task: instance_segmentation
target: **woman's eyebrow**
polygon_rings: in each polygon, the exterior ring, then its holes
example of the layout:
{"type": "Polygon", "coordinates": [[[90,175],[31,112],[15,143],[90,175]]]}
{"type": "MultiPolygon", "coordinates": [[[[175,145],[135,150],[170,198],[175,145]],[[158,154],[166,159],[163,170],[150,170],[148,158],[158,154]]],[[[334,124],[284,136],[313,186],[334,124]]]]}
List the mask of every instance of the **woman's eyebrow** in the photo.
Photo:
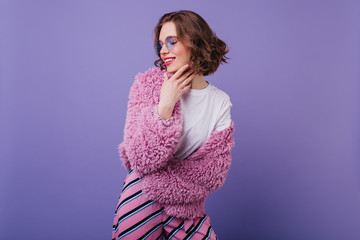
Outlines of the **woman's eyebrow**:
{"type": "MultiPolygon", "coordinates": [[[[159,40],[163,43],[165,41],[162,41],[159,37],[159,40]]],[[[165,38],[166,39],[168,36],[165,37],[165,38]]]]}
{"type": "MultiPolygon", "coordinates": [[[[170,36],[174,37],[174,38],[178,39],[178,37],[174,35],[168,35],[168,37],[167,35],[165,39],[170,36]]],[[[163,43],[165,41],[162,41],[159,37],[159,40],[163,43]]]]}

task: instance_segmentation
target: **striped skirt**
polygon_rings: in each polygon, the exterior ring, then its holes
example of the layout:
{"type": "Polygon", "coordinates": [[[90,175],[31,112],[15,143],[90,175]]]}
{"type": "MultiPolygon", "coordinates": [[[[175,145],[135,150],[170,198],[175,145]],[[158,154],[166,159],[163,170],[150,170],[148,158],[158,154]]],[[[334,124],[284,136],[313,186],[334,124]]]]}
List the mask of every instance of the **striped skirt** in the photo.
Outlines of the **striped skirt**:
{"type": "Polygon", "coordinates": [[[217,239],[216,235],[210,224],[210,218],[206,214],[202,217],[191,219],[183,219],[172,216],[166,214],[162,205],[156,201],[153,201],[145,197],[141,189],[141,179],[136,172],[137,171],[130,170],[125,180],[119,199],[115,212],[115,215],[113,223],[112,240],[125,239],[146,239],[150,240],[155,239],[183,239],[187,240],[191,239],[195,240],[202,239],[217,239]]]}

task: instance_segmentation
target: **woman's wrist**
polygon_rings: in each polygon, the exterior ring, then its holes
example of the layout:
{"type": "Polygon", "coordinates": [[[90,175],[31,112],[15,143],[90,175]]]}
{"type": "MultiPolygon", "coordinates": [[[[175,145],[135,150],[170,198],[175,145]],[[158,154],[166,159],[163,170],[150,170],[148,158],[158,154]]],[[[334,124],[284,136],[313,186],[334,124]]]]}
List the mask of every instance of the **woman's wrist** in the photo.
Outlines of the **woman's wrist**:
{"type": "Polygon", "coordinates": [[[172,106],[165,106],[160,103],[158,105],[158,113],[161,118],[165,120],[169,119],[172,115],[174,107],[172,106]]]}

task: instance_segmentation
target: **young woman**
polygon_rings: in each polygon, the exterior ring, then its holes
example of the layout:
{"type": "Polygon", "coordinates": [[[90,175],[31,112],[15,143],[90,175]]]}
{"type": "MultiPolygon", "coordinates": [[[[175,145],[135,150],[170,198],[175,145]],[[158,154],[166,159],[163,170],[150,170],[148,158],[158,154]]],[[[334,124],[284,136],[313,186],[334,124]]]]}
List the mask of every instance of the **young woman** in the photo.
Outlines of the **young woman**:
{"type": "Polygon", "coordinates": [[[124,183],[116,209],[113,225],[112,239],[218,239],[211,226],[209,216],[205,214],[204,205],[207,195],[223,185],[231,164],[231,150],[234,145],[233,135],[234,125],[230,115],[231,102],[228,95],[205,80],[204,76],[214,73],[222,62],[226,62],[225,55],[228,51],[225,43],[218,38],[201,16],[191,11],[182,11],[170,12],[162,16],[154,30],[154,46],[159,59],[155,61],[155,67],[137,75],[130,91],[123,141],[118,148],[124,167],[129,171],[124,183]]]}

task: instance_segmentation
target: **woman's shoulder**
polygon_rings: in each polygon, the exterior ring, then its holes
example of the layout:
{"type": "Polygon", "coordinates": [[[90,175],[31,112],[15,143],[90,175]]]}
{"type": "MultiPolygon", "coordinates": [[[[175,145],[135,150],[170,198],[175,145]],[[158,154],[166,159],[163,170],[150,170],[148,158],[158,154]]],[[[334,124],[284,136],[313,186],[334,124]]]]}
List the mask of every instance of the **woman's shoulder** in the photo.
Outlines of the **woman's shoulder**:
{"type": "Polygon", "coordinates": [[[159,96],[158,96],[161,89],[164,77],[163,75],[165,71],[160,69],[159,67],[152,67],[143,72],[140,72],[136,74],[135,79],[131,87],[129,95],[129,99],[133,100],[134,101],[145,100],[147,101],[158,100],[159,96]]]}
{"type": "Polygon", "coordinates": [[[167,70],[162,70],[158,67],[151,67],[149,68],[143,72],[139,72],[135,77],[135,82],[139,84],[146,84],[144,85],[152,84],[150,85],[156,84],[154,85],[159,84],[161,85],[163,81],[163,76],[166,71],[167,70]]]}
{"type": "Polygon", "coordinates": [[[216,99],[217,101],[217,102],[229,105],[233,105],[231,103],[230,96],[224,91],[215,86],[216,85],[210,84],[211,90],[211,97],[216,99]]]}

